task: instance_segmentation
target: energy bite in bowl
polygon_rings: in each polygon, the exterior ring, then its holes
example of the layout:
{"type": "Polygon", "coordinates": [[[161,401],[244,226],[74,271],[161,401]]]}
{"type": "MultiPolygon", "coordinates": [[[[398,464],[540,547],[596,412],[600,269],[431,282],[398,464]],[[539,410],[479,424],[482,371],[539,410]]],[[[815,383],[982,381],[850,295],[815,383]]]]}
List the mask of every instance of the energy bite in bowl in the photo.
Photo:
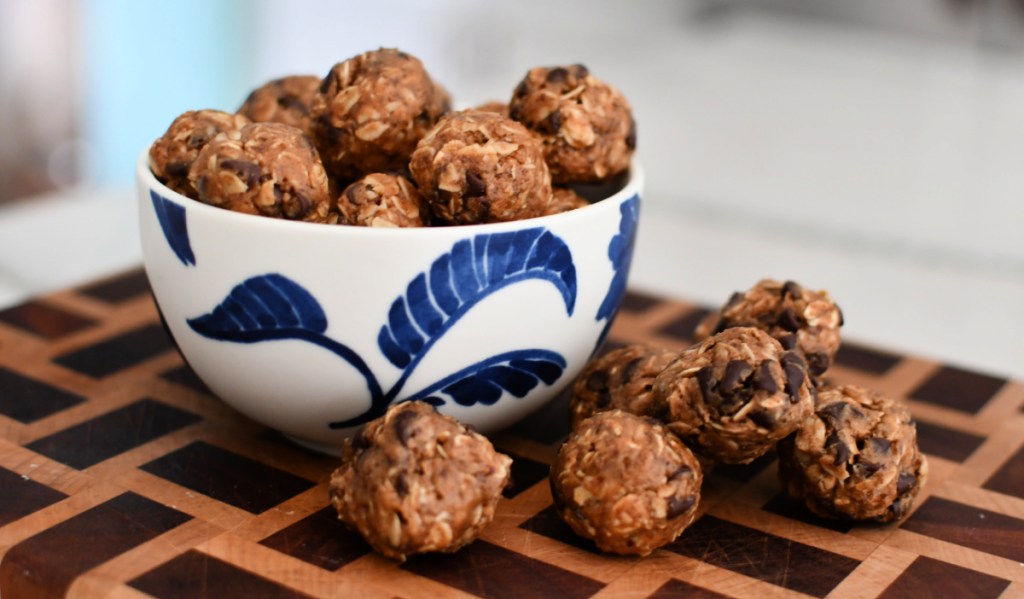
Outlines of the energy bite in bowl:
{"type": "Polygon", "coordinates": [[[308,133],[310,129],[310,107],[321,81],[319,77],[311,75],[294,75],[272,80],[252,91],[237,112],[254,122],[276,122],[293,126],[308,133]]]}
{"type": "Polygon", "coordinates": [[[337,217],[331,212],[327,178],[317,152],[307,137],[297,128],[277,123],[253,123],[237,131],[230,131],[220,135],[205,146],[190,170],[189,179],[202,202],[238,212],[312,222],[329,222],[337,217]]]}
{"type": "Polygon", "coordinates": [[[509,105],[509,115],[542,138],[545,155],[554,183],[593,182],[604,180],[627,169],[636,146],[636,127],[630,104],[618,90],[592,75],[585,66],[579,64],[566,67],[539,67],[531,69],[517,86],[509,105]]]}
{"type": "Polygon", "coordinates": [[[244,115],[230,114],[222,111],[205,109],[196,111],[188,111],[176,117],[166,132],[152,144],[149,151],[150,167],[157,179],[171,189],[186,196],[196,199],[198,194],[189,179],[189,171],[204,146],[220,133],[228,131],[237,131],[250,122],[244,115]]]}
{"type": "Polygon", "coordinates": [[[811,512],[823,517],[873,521],[883,523],[899,520],[908,514],[927,476],[927,461],[917,446],[916,429],[907,406],[897,399],[855,385],[824,386],[819,389],[814,413],[804,420],[796,433],[779,444],[779,477],[790,496],[803,502],[811,512]]]}
{"type": "Polygon", "coordinates": [[[640,416],[651,416],[652,391],[655,378],[678,356],[678,352],[641,344],[635,344],[610,351],[590,361],[575,381],[570,406],[572,429],[576,429],[583,420],[599,412],[614,409],[619,409],[640,416]]]}
{"type": "Polygon", "coordinates": [[[797,426],[812,412],[814,404],[814,388],[805,363],[799,353],[783,349],[779,342],[761,330],[748,327],[738,327],[725,330],[684,351],[654,379],[652,412],[689,446],[706,457],[729,464],[748,463],[772,449],[776,443],[796,430],[797,426]]]}
{"type": "Polygon", "coordinates": [[[472,542],[493,519],[501,493],[509,481],[511,459],[495,450],[489,441],[452,418],[441,414],[425,402],[408,402],[395,405],[383,416],[369,423],[355,436],[346,440],[343,450],[343,463],[332,475],[330,483],[331,500],[342,522],[360,533],[372,547],[385,556],[400,561],[414,554],[429,552],[453,552],[472,542]]]}
{"type": "Polygon", "coordinates": [[[552,200],[544,214],[546,215],[557,214],[583,207],[589,205],[589,201],[570,188],[562,187],[553,187],[552,192],[552,200]]]}
{"type": "Polygon", "coordinates": [[[618,410],[599,412],[582,422],[561,447],[557,458],[550,470],[551,491],[558,514],[580,536],[593,540],[601,551],[629,555],[648,555],[658,548],[676,539],[694,520],[699,502],[702,477],[701,467],[691,451],[657,421],[618,410]]]}
{"type": "Polygon", "coordinates": [[[311,107],[312,135],[328,171],[338,179],[351,181],[369,173],[404,169],[417,143],[449,108],[449,98],[443,88],[432,80],[419,59],[397,49],[380,49],[361,54],[335,65],[321,83],[311,107]]]}
{"type": "Polygon", "coordinates": [[[429,224],[429,211],[422,196],[411,181],[400,175],[385,173],[373,173],[364,177],[348,186],[337,199],[337,210],[339,214],[339,223],[358,226],[379,227],[423,227],[429,224]]]}
{"type": "Polygon", "coordinates": [[[841,342],[840,328],[843,324],[842,312],[826,292],[808,289],[792,281],[781,282],[771,279],[764,279],[745,292],[736,292],[721,310],[708,316],[695,330],[695,339],[699,341],[731,327],[754,327],[762,329],[780,341],[785,349],[796,349],[803,353],[812,375],[819,376],[827,370],[841,342]]]}
{"type": "Polygon", "coordinates": [[[411,158],[409,169],[417,185],[426,198],[435,217],[446,224],[468,224],[502,222],[531,218],[544,215],[552,201],[551,179],[539,140],[520,124],[496,113],[467,110],[448,114],[420,141],[411,158]]]}

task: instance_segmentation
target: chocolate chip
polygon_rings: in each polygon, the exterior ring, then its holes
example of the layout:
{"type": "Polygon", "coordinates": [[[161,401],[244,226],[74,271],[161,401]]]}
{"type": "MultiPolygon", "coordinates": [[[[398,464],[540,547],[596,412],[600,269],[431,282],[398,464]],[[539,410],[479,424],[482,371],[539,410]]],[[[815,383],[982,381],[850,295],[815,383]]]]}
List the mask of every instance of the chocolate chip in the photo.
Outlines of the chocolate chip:
{"type": "Polygon", "coordinates": [[[847,408],[847,403],[840,401],[835,401],[819,409],[815,412],[820,416],[826,418],[832,422],[833,426],[837,426],[837,423],[841,421],[843,413],[847,408]]]}
{"type": "Polygon", "coordinates": [[[637,145],[637,127],[635,119],[631,118],[630,125],[625,141],[626,146],[631,150],[635,149],[637,145]]]}
{"type": "Polygon", "coordinates": [[[524,96],[528,93],[529,89],[526,79],[522,79],[513,92],[516,98],[520,98],[524,96]]]}
{"type": "Polygon", "coordinates": [[[750,375],[754,370],[752,366],[746,362],[741,360],[731,360],[726,366],[719,388],[722,393],[732,393],[742,387],[743,383],[750,375]]]}
{"type": "Polygon", "coordinates": [[[863,478],[867,478],[873,475],[882,468],[882,464],[877,463],[866,460],[859,459],[856,464],[854,464],[852,469],[854,474],[863,478]]]}
{"type": "Polygon", "coordinates": [[[697,500],[696,495],[691,495],[683,499],[681,499],[676,496],[670,497],[667,503],[667,508],[666,517],[670,520],[680,517],[691,509],[695,504],[697,500]]]}
{"type": "Polygon", "coordinates": [[[277,104],[284,109],[296,111],[303,115],[308,115],[308,108],[305,103],[295,96],[289,94],[281,96],[277,99],[277,104]]]}
{"type": "Polygon", "coordinates": [[[754,410],[748,413],[748,418],[760,427],[771,431],[775,426],[777,421],[772,413],[760,410],[754,410]]]}
{"type": "Polygon", "coordinates": [[[668,478],[668,480],[673,480],[689,475],[693,470],[689,467],[684,465],[676,469],[668,478]]]}
{"type": "Polygon", "coordinates": [[[797,331],[800,327],[800,321],[794,310],[790,307],[785,307],[778,316],[777,322],[778,326],[788,331],[797,331]]]}
{"type": "Polygon", "coordinates": [[[793,281],[789,280],[783,284],[781,291],[781,296],[784,300],[787,295],[794,298],[799,298],[802,294],[802,290],[799,284],[793,281]]]}
{"type": "Polygon", "coordinates": [[[737,291],[731,295],[724,308],[723,312],[736,305],[744,299],[745,295],[744,293],[737,291]]]}
{"type": "Polygon", "coordinates": [[[566,69],[561,67],[556,67],[558,68],[551,69],[547,75],[546,80],[549,83],[561,83],[565,81],[568,77],[569,73],[566,69]]]}
{"type": "Polygon", "coordinates": [[[817,376],[823,374],[828,368],[830,364],[830,360],[827,354],[820,352],[810,352],[806,354],[808,365],[808,370],[813,374],[817,376]]]}
{"type": "Polygon", "coordinates": [[[702,396],[705,402],[710,403],[715,403],[717,399],[714,388],[713,371],[712,366],[705,366],[697,371],[696,376],[702,396]]]}
{"type": "Polygon", "coordinates": [[[805,380],[804,370],[791,363],[783,366],[786,378],[785,389],[790,399],[791,403],[798,403],[800,399],[800,390],[805,380]]]}
{"type": "Polygon", "coordinates": [[[367,428],[365,425],[356,433],[352,439],[352,447],[356,449],[364,449],[368,448],[373,444],[368,434],[367,428]]]}
{"type": "Polygon", "coordinates": [[[643,358],[636,358],[629,361],[623,368],[620,375],[620,380],[623,382],[627,382],[633,379],[635,373],[638,367],[642,362],[643,358]]]}
{"type": "Polygon", "coordinates": [[[795,351],[786,351],[781,357],[779,362],[783,365],[792,364],[805,371],[807,367],[806,363],[800,353],[795,351]]]}
{"type": "Polygon", "coordinates": [[[887,454],[891,451],[892,443],[887,439],[877,437],[873,437],[868,439],[871,448],[874,453],[883,454],[887,454]]]}
{"type": "Polygon", "coordinates": [[[404,498],[408,494],[409,490],[408,483],[404,474],[400,472],[394,482],[394,488],[396,492],[400,498],[404,498]]]}
{"type": "Polygon", "coordinates": [[[466,185],[466,190],[463,197],[470,198],[485,196],[487,189],[486,183],[480,176],[472,172],[467,172],[465,177],[466,185]]]}
{"type": "Polygon", "coordinates": [[[555,134],[559,132],[563,123],[563,118],[559,109],[552,111],[545,121],[545,127],[548,133],[555,134]]]}
{"type": "Polygon", "coordinates": [[[599,391],[595,406],[600,409],[606,409],[611,406],[612,401],[611,394],[607,388],[603,388],[599,391]]]}
{"type": "Polygon", "coordinates": [[[906,494],[914,488],[917,482],[917,477],[910,473],[900,473],[897,483],[897,494],[902,495],[906,494]]]}
{"type": "Polygon", "coordinates": [[[834,448],[835,456],[833,460],[833,465],[838,466],[845,464],[849,460],[852,455],[850,448],[840,440],[836,432],[832,432],[826,440],[825,445],[826,449],[834,448]]]}
{"type": "Polygon", "coordinates": [[[577,78],[586,78],[590,74],[588,69],[585,65],[577,63],[571,66],[577,78]]]}
{"type": "Polygon", "coordinates": [[[403,446],[407,446],[409,441],[415,433],[414,421],[416,420],[416,413],[411,410],[401,410],[393,417],[392,424],[396,435],[403,446]]]}
{"type": "Polygon", "coordinates": [[[763,360],[760,364],[754,377],[754,385],[756,389],[764,391],[770,394],[774,394],[778,392],[778,386],[772,372],[770,360],[763,360]]]}
{"type": "Polygon", "coordinates": [[[797,338],[795,334],[789,333],[788,334],[780,335],[777,339],[785,350],[792,350],[796,348],[797,338]]]}
{"type": "Polygon", "coordinates": [[[240,176],[250,188],[258,183],[262,173],[260,167],[256,163],[244,160],[228,159],[220,161],[220,167],[234,172],[240,176]]]}
{"type": "Polygon", "coordinates": [[[844,317],[843,312],[838,308],[840,307],[836,306],[839,318],[839,326],[843,326],[845,321],[844,322],[844,317]]]}
{"type": "Polygon", "coordinates": [[[180,161],[174,161],[168,163],[165,167],[164,171],[167,176],[175,178],[184,178],[188,176],[191,164],[190,162],[180,161]]]}
{"type": "Polygon", "coordinates": [[[608,386],[608,371],[598,370],[591,373],[587,378],[585,382],[585,388],[590,391],[595,391],[606,390],[608,386]]]}
{"type": "Polygon", "coordinates": [[[330,88],[331,84],[333,81],[333,69],[327,76],[323,78],[318,88],[318,92],[321,94],[326,94],[330,88]]]}

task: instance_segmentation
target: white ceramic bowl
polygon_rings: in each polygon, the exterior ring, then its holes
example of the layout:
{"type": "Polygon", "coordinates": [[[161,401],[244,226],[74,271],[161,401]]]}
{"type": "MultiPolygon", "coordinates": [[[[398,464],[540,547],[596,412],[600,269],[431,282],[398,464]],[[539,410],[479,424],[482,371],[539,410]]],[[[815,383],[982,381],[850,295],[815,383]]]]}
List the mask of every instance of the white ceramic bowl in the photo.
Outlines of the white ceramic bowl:
{"type": "Polygon", "coordinates": [[[414,398],[430,400],[442,411],[486,433],[507,427],[553,398],[575,378],[604,338],[623,297],[632,257],[643,179],[636,165],[624,187],[606,199],[564,214],[508,223],[415,229],[379,229],[304,223],[242,214],[208,206],[171,191],[152,175],[145,151],[136,166],[144,265],[158,305],[184,358],[211,390],[235,409],[311,448],[333,453],[347,436],[395,402],[414,398]]]}

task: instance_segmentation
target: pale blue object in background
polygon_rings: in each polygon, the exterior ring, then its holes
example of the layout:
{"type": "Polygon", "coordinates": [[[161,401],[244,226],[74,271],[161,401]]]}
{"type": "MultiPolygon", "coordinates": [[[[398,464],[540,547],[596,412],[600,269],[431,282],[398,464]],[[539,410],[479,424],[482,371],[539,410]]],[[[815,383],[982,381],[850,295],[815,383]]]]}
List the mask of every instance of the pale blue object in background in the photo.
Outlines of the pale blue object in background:
{"type": "Polygon", "coordinates": [[[251,4],[243,0],[156,2],[138,2],[131,0],[85,0],[81,5],[82,91],[82,134],[89,149],[86,178],[93,184],[124,186],[132,183],[137,155],[167,129],[175,117],[189,109],[214,108],[232,112],[240,105],[251,87],[248,31],[251,27],[251,4]]]}

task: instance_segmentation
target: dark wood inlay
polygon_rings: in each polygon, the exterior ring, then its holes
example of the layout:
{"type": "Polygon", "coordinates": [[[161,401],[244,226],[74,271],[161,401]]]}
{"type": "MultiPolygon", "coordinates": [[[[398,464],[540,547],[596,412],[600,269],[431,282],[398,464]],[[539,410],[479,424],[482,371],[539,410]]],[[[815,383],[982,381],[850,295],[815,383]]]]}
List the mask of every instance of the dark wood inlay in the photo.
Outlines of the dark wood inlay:
{"type": "Polygon", "coordinates": [[[902,525],[903,529],[1020,562],[1024,561],[1024,521],[998,513],[963,504],[939,497],[931,496],[902,525]]]}
{"type": "Polygon", "coordinates": [[[108,303],[118,303],[138,296],[150,291],[148,279],[144,271],[140,269],[131,271],[111,279],[106,279],[79,289],[80,293],[108,303]]]}
{"type": "Polygon", "coordinates": [[[670,579],[652,594],[648,596],[648,599],[728,599],[728,596],[696,586],[690,583],[675,579],[670,579]]]}
{"type": "Polygon", "coordinates": [[[0,527],[47,507],[66,498],[66,494],[11,471],[0,468],[0,514],[0,527]]]}
{"type": "Polygon", "coordinates": [[[152,324],[134,330],[85,348],[73,351],[55,358],[54,362],[70,369],[95,378],[101,378],[142,362],[172,348],[172,343],[160,325],[152,324]]]}
{"type": "Polygon", "coordinates": [[[926,557],[920,556],[895,580],[879,595],[879,599],[903,599],[909,597],[950,597],[980,599],[994,599],[1002,594],[1009,585],[1010,581],[1002,579],[953,564],[926,557]]]}
{"type": "Polygon", "coordinates": [[[1001,493],[1018,497],[1024,499],[1024,445],[1018,451],[1009,458],[984,484],[984,488],[1001,493]]]}
{"type": "Polygon", "coordinates": [[[414,556],[401,567],[407,570],[485,599],[521,599],[525,597],[557,597],[561,599],[583,599],[600,591],[605,586],[600,582],[483,541],[478,540],[455,554],[429,554],[414,556]]]}
{"type": "Polygon", "coordinates": [[[31,423],[85,401],[84,397],[64,390],[4,368],[0,366],[0,414],[26,424],[31,423]]]}
{"type": "Polygon", "coordinates": [[[136,494],[128,492],[86,511],[17,544],[8,551],[0,565],[0,595],[13,597],[38,598],[62,597],[77,576],[190,520],[190,516],[136,494]]]}
{"type": "Polygon", "coordinates": [[[357,532],[350,530],[339,521],[335,508],[329,505],[259,542],[261,544],[324,569],[333,571],[372,551],[370,547],[357,532]]]}
{"type": "Polygon", "coordinates": [[[916,424],[919,448],[925,453],[953,461],[962,462],[971,456],[978,447],[985,441],[983,437],[918,420],[916,424]]]}
{"type": "Polygon", "coordinates": [[[178,450],[141,466],[140,469],[207,496],[252,513],[261,513],[315,486],[311,481],[201,441],[197,441],[178,450]]]}
{"type": "Polygon", "coordinates": [[[95,325],[95,321],[86,317],[74,314],[38,301],[30,301],[0,311],[0,321],[49,340],[55,340],[95,325]]]}
{"type": "Polygon", "coordinates": [[[835,363],[851,368],[871,373],[880,376],[885,374],[900,362],[902,357],[896,354],[844,341],[838,350],[834,359],[835,363]]]}
{"type": "Polygon", "coordinates": [[[692,341],[695,329],[700,323],[710,312],[710,310],[704,309],[695,309],[662,326],[658,331],[659,334],[674,338],[688,343],[692,341]]]}
{"type": "Polygon", "coordinates": [[[186,597],[197,599],[218,599],[231,597],[261,599],[287,599],[304,598],[309,596],[209,555],[195,550],[189,551],[130,581],[129,586],[160,599],[176,599],[186,597]]]}
{"type": "Polygon", "coordinates": [[[201,420],[198,415],[147,398],[29,443],[27,448],[77,469],[84,469],[155,439],[201,420]]]}
{"type": "Polygon", "coordinates": [[[914,399],[973,414],[978,413],[985,405],[1006,383],[1006,379],[996,377],[950,366],[944,366],[918,386],[908,395],[914,399]]]}

